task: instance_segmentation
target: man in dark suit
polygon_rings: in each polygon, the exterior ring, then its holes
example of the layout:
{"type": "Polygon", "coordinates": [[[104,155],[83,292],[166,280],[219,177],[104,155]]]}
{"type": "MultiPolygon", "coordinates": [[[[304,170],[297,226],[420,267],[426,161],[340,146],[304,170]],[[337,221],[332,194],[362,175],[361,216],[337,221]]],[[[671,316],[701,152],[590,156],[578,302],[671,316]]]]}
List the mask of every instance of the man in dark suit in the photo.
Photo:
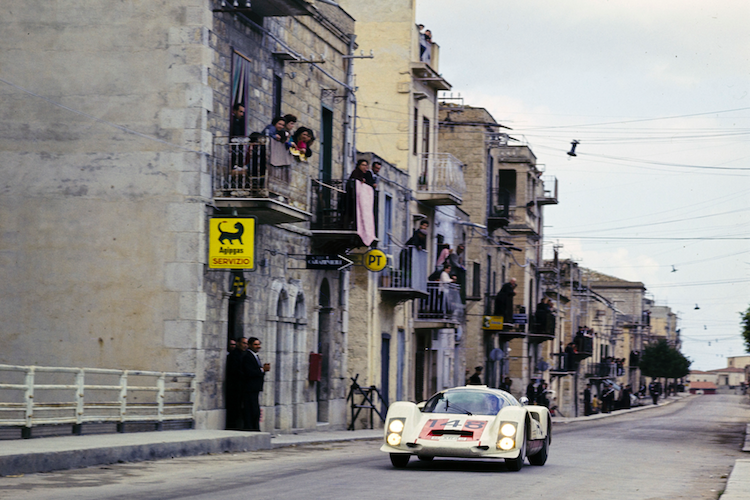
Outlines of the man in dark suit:
{"type": "Polygon", "coordinates": [[[226,429],[241,429],[243,425],[242,403],[243,391],[242,360],[247,353],[248,343],[247,338],[241,338],[236,341],[236,348],[230,351],[227,357],[226,398],[226,429]]]}
{"type": "Polygon", "coordinates": [[[257,338],[251,336],[248,340],[249,350],[242,359],[243,405],[243,410],[244,430],[260,431],[260,415],[259,394],[263,389],[264,373],[270,370],[270,364],[262,364],[258,354],[261,348],[261,341],[257,338]]]}

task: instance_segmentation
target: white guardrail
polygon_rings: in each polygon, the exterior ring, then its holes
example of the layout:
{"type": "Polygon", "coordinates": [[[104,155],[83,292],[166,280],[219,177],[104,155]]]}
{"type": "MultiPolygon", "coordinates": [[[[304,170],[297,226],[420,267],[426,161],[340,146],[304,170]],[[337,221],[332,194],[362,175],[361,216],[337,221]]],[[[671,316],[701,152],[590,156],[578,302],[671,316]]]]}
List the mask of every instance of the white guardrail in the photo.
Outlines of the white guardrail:
{"type": "Polygon", "coordinates": [[[194,420],[196,387],[195,374],[185,373],[89,368],[0,365],[0,427],[24,427],[28,430],[35,426],[65,424],[77,425],[79,432],[81,424],[109,422],[120,424],[131,422],[155,422],[158,429],[163,421],[194,420]]]}

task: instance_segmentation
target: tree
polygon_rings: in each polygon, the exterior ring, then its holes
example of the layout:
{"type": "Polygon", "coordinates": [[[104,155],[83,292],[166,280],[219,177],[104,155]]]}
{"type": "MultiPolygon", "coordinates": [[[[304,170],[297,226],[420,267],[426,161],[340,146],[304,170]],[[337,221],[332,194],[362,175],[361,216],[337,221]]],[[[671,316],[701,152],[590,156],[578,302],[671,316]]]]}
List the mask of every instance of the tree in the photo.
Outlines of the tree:
{"type": "Polygon", "coordinates": [[[746,352],[750,353],[750,305],[744,313],[740,313],[741,317],[742,335],[744,339],[744,343],[746,352]]]}
{"type": "Polygon", "coordinates": [[[670,378],[675,379],[687,376],[689,373],[689,367],[692,362],[676,349],[669,345],[665,339],[659,339],[657,342],[648,344],[644,348],[639,365],[643,375],[653,378],[670,378]]]}

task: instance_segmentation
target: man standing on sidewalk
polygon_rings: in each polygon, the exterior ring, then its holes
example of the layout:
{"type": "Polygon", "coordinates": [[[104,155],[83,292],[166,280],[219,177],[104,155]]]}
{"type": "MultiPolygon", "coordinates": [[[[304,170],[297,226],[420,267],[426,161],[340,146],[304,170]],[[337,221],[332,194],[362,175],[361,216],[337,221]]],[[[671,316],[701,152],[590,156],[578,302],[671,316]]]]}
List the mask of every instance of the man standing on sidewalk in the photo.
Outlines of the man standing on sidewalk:
{"type": "Polygon", "coordinates": [[[661,384],[656,379],[649,384],[649,392],[652,398],[654,405],[658,405],[658,400],[661,393],[661,384]]]}
{"type": "Polygon", "coordinates": [[[584,416],[592,415],[592,409],[591,388],[591,384],[586,384],[586,388],[583,392],[584,416]]]}
{"type": "Polygon", "coordinates": [[[241,338],[236,341],[236,345],[235,349],[231,350],[227,356],[226,397],[226,429],[241,429],[243,425],[242,403],[243,391],[242,363],[248,347],[248,342],[246,338],[241,338]]]}
{"type": "Polygon", "coordinates": [[[243,395],[243,413],[244,429],[252,431],[260,431],[260,415],[259,394],[263,389],[263,385],[265,372],[270,371],[270,364],[266,363],[262,365],[258,353],[261,348],[261,341],[257,338],[251,336],[248,340],[249,348],[250,349],[242,359],[243,395]]]}

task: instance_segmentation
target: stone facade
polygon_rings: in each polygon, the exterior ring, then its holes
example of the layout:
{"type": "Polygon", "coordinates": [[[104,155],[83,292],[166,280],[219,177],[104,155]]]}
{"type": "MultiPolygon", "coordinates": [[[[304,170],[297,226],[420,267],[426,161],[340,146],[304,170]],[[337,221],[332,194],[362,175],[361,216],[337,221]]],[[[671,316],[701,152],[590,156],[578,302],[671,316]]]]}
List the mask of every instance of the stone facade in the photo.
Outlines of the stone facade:
{"type": "MultiPolygon", "coordinates": [[[[0,23],[11,44],[0,56],[3,67],[14,68],[4,74],[1,135],[4,182],[0,221],[4,278],[0,287],[3,350],[0,363],[98,367],[192,372],[197,374],[197,426],[212,428],[224,427],[224,368],[228,332],[259,336],[265,345],[261,354],[272,366],[262,398],[264,430],[317,429],[319,421],[334,429],[345,426],[346,366],[344,272],[305,270],[304,257],[311,249],[311,233],[305,224],[259,224],[256,236],[257,271],[245,272],[247,300],[230,300],[234,276],[229,272],[207,270],[208,218],[235,212],[214,203],[212,177],[216,138],[228,135],[235,51],[248,60],[248,131],[263,130],[278,105],[320,136],[322,115],[328,113],[333,126],[329,141],[332,170],[343,174],[345,122],[346,71],[353,21],[341,8],[289,0],[253,3],[278,10],[276,16],[262,17],[235,12],[213,12],[222,2],[179,0],[106,5],[93,1],[77,2],[75,10],[61,3],[38,9],[28,3],[14,2],[0,23]],[[308,356],[325,348],[325,381],[308,382],[308,356]],[[292,54],[299,60],[322,57],[326,64],[288,64],[276,54],[292,54]],[[293,7],[307,15],[275,17],[293,7]],[[281,81],[281,91],[274,94],[274,83],[281,81]]],[[[317,178],[319,157],[314,156],[303,179],[317,178]]]]}

